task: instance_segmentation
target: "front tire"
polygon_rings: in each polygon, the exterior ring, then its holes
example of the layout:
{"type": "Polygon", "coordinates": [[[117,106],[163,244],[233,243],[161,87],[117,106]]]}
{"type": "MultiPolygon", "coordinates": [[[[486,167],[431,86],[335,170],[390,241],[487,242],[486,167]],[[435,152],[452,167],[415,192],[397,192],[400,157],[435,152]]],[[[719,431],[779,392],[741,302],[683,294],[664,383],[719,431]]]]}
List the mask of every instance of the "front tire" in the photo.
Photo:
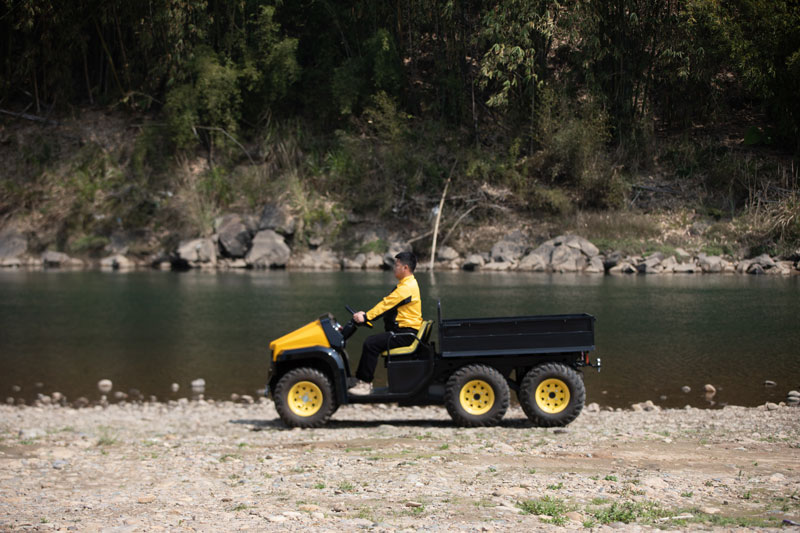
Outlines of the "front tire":
{"type": "Polygon", "coordinates": [[[330,379],[324,373],[312,368],[298,368],[288,372],[278,380],[273,396],[277,412],[284,423],[291,427],[309,428],[322,426],[326,423],[337,407],[330,379]]]}
{"type": "Polygon", "coordinates": [[[497,425],[504,415],[509,405],[510,393],[504,377],[494,368],[484,365],[470,365],[460,369],[451,375],[446,384],[445,405],[452,419],[459,425],[469,427],[485,427],[497,425]]]}
{"type": "Polygon", "coordinates": [[[522,381],[519,392],[520,403],[527,417],[536,425],[542,427],[554,427],[565,426],[574,420],[581,412],[585,401],[585,388],[581,375],[574,369],[564,364],[558,363],[545,363],[531,369],[525,376],[522,381]]]}

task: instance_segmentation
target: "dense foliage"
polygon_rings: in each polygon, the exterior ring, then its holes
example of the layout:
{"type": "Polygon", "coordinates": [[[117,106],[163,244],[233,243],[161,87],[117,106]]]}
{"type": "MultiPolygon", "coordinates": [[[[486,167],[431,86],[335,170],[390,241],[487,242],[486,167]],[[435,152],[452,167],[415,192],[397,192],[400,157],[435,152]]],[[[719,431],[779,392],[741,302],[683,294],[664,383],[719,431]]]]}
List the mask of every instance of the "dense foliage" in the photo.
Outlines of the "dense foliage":
{"type": "MultiPolygon", "coordinates": [[[[333,191],[342,184],[367,191],[353,200],[355,208],[403,211],[402,198],[443,181],[458,157],[467,178],[510,187],[522,205],[555,213],[577,207],[613,207],[622,205],[626,192],[624,176],[650,164],[654,132],[683,131],[744,110],[761,119],[752,123],[745,140],[748,144],[770,146],[798,156],[800,147],[800,4],[788,0],[615,0],[604,2],[585,0],[398,0],[393,2],[308,0],[150,0],[145,2],[2,0],[0,19],[0,107],[44,116],[77,107],[100,105],[158,116],[163,129],[143,135],[141,162],[166,149],[172,154],[201,149],[213,167],[248,158],[284,176],[291,169],[304,186],[333,191]],[[277,128],[282,138],[301,129],[291,141],[300,145],[276,157],[277,128]]],[[[720,185],[734,209],[743,206],[748,187],[736,189],[735,176],[720,185]]],[[[211,175],[211,192],[224,204],[230,181],[222,169],[211,175]]],[[[679,149],[666,157],[679,169],[688,156],[679,149]]]]}

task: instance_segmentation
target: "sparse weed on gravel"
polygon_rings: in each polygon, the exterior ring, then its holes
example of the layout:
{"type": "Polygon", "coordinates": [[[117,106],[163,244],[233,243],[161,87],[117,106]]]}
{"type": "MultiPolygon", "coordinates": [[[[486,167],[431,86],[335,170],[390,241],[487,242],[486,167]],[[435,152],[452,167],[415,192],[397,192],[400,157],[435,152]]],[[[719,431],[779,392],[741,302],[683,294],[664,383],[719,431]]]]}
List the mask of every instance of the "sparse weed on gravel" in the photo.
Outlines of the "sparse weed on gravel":
{"type": "Polygon", "coordinates": [[[607,524],[615,522],[629,523],[639,521],[651,522],[655,520],[672,514],[672,512],[661,508],[657,502],[649,501],[640,502],[630,501],[623,502],[614,502],[608,507],[589,510],[586,511],[599,522],[603,524],[607,524]]]}
{"type": "Polygon", "coordinates": [[[551,517],[547,522],[556,525],[564,525],[566,521],[565,513],[571,510],[563,500],[546,496],[537,500],[526,500],[518,503],[517,507],[521,509],[523,514],[540,515],[551,517]]]}

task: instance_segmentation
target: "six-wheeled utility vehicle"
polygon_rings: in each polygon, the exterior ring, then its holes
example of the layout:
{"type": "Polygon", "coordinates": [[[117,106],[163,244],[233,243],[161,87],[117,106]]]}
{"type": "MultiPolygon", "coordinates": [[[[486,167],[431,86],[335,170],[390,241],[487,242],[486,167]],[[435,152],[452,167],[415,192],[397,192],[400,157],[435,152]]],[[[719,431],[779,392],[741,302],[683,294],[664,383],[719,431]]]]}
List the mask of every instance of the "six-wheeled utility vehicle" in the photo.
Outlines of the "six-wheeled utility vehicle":
{"type": "Polygon", "coordinates": [[[397,403],[402,406],[444,404],[455,423],[465,426],[489,426],[498,424],[508,408],[511,388],[515,391],[526,416],[540,427],[565,426],[577,417],[585,403],[585,390],[580,369],[586,366],[600,368],[600,360],[590,364],[588,353],[594,349],[594,317],[587,314],[457,319],[442,319],[441,302],[438,307],[438,344],[430,340],[433,320],[425,321],[417,334],[397,334],[415,336],[411,345],[384,351],[388,380],[388,387],[374,389],[370,395],[348,394],[348,385],[353,383],[348,354],[345,349],[346,341],[358,327],[352,319],[341,326],[330,313],[270,343],[272,358],[266,394],[272,397],[280,417],[287,425],[295,427],[317,427],[325,424],[340,405],[351,403],[397,403]]]}

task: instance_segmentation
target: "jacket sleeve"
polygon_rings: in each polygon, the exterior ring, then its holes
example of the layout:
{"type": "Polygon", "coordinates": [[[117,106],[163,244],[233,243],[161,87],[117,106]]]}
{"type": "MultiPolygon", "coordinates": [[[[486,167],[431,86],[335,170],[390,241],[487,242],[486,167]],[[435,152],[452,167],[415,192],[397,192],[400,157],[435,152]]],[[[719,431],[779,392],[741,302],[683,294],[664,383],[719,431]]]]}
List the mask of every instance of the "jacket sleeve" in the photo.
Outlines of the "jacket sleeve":
{"type": "Polygon", "coordinates": [[[385,297],[366,313],[367,319],[371,321],[377,318],[387,312],[401,305],[408,303],[412,300],[412,295],[410,289],[406,287],[401,286],[396,288],[390,294],[385,297]]]}

